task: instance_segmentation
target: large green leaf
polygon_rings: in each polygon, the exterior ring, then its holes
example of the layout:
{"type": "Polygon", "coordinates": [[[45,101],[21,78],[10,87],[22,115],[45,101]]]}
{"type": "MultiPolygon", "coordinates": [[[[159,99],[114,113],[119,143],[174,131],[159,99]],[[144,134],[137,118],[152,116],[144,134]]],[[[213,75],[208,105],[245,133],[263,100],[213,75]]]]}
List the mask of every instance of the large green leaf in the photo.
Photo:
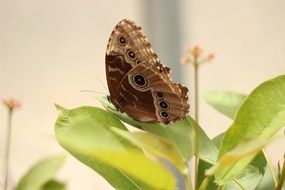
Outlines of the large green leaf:
{"type": "Polygon", "coordinates": [[[58,155],[48,158],[46,158],[40,161],[33,166],[32,167],[21,179],[17,185],[15,189],[16,190],[39,190],[44,189],[45,185],[53,178],[55,174],[58,170],[63,164],[65,160],[66,156],[64,155],[58,155]]]}
{"type": "MultiPolygon", "coordinates": [[[[205,94],[204,98],[205,98],[206,102],[218,111],[223,114],[234,120],[234,117],[238,109],[247,96],[240,93],[225,91],[210,91],[205,94]]],[[[246,169],[235,179],[238,180],[243,177],[244,182],[240,182],[246,189],[250,189],[249,184],[252,188],[253,183],[256,186],[257,185],[260,187],[264,185],[258,185],[259,184],[258,180],[261,176],[266,175],[266,179],[264,176],[260,181],[271,185],[273,183],[271,175],[268,178],[268,174],[265,171],[266,165],[266,161],[262,151],[253,161],[249,167],[257,167],[255,168],[258,172],[252,169],[246,169]],[[248,173],[252,171],[254,173],[248,173]]],[[[201,183],[205,176],[204,172],[211,167],[211,164],[201,161],[199,164],[199,169],[201,166],[201,170],[199,170],[199,183],[201,183]]],[[[237,190],[240,189],[236,182],[232,181],[225,185],[225,189],[234,189],[235,186],[237,190]]],[[[214,138],[214,142],[218,148],[220,145],[220,141],[222,140],[223,134],[218,137],[214,138]]],[[[218,187],[213,183],[212,179],[209,184],[207,189],[215,189],[218,187]]]]}
{"type": "MultiPolygon", "coordinates": [[[[262,172],[261,174],[258,168],[251,165],[249,165],[249,166],[245,168],[241,174],[237,176],[234,180],[229,181],[225,183],[223,189],[226,190],[231,190],[250,189],[256,189],[262,177],[262,172]]],[[[207,190],[215,190],[219,187],[218,186],[214,181],[215,181],[213,177],[212,177],[208,179],[209,181],[206,187],[202,188],[202,186],[200,186],[202,183],[206,178],[207,177],[204,172],[211,167],[211,164],[207,163],[203,161],[199,161],[199,170],[198,177],[200,189],[207,190]]]]}
{"type": "Polygon", "coordinates": [[[110,129],[114,127],[122,130],[126,130],[125,126],[117,119],[107,112],[99,108],[89,107],[81,107],[76,109],[68,110],[58,106],[57,107],[60,112],[55,127],[56,137],[61,146],[71,153],[76,158],[96,171],[108,181],[114,188],[123,190],[150,189],[160,189],[171,190],[175,188],[175,179],[170,172],[163,167],[158,161],[145,156],[141,150],[125,139],[120,137],[110,129]]]}
{"type": "MultiPolygon", "coordinates": [[[[267,163],[263,153],[260,153],[251,163],[251,164],[247,166],[248,167],[244,169],[241,174],[237,176],[234,180],[227,182],[224,186],[224,190],[240,190],[241,186],[245,189],[255,189],[259,183],[262,177],[265,172],[266,163],[267,163]]],[[[201,159],[199,163],[198,178],[198,182],[199,186],[201,185],[203,180],[207,177],[205,173],[208,169],[212,167],[212,164],[206,163],[206,162],[202,160],[201,159]]],[[[210,178],[206,189],[209,190],[214,190],[218,188],[217,184],[214,183],[215,178],[210,178]]],[[[223,136],[223,134],[220,134],[212,140],[215,144],[218,148],[219,146],[223,136]]]]}
{"type": "Polygon", "coordinates": [[[99,98],[100,101],[105,108],[111,113],[123,121],[133,126],[146,131],[157,135],[163,138],[168,140],[175,148],[180,154],[185,162],[189,160],[193,156],[194,152],[196,131],[198,131],[199,141],[199,151],[198,153],[200,158],[205,161],[211,163],[215,163],[218,151],[216,147],[209,138],[200,126],[189,116],[184,119],[169,125],[157,124],[150,124],[137,121],[131,118],[124,113],[122,113],[114,109],[113,105],[106,100],[106,98],[99,98]]]}
{"type": "MultiPolygon", "coordinates": [[[[229,172],[236,172],[228,169],[234,165],[237,164],[243,165],[243,162],[238,163],[239,161],[244,159],[245,158],[249,159],[247,155],[254,155],[260,152],[265,145],[269,143],[270,142],[264,142],[257,138],[248,138],[238,144],[235,148],[228,152],[223,155],[214,166],[207,171],[208,175],[211,175],[216,174],[223,171],[225,172],[225,170],[229,172]]],[[[219,183],[221,181],[215,180],[219,183]]],[[[221,186],[224,183],[220,183],[221,186]]]]}
{"type": "Polygon", "coordinates": [[[210,91],[205,93],[204,98],[209,105],[210,105],[218,111],[223,114],[227,116],[232,119],[234,119],[236,112],[243,101],[245,100],[246,96],[246,95],[234,92],[226,91],[210,91]]]}
{"type": "Polygon", "coordinates": [[[173,145],[165,139],[153,134],[146,132],[142,132],[142,131],[130,133],[130,132],[125,131],[117,129],[114,129],[114,132],[123,137],[127,139],[135,145],[142,148],[144,151],[148,152],[148,153],[167,160],[174,164],[177,168],[182,174],[186,174],[189,172],[183,159],[177,150],[178,149],[175,149],[173,145]]]}
{"type": "Polygon", "coordinates": [[[251,165],[249,165],[249,166],[245,168],[241,174],[237,176],[235,181],[231,181],[225,184],[224,189],[227,190],[240,190],[242,186],[243,189],[247,189],[251,190],[252,189],[256,189],[256,188],[260,181],[262,177],[262,173],[255,167],[251,165]]]}
{"type": "Polygon", "coordinates": [[[259,151],[248,151],[250,147],[245,144],[243,150],[240,143],[245,143],[246,139],[251,138],[255,138],[261,141],[262,146],[264,142],[268,142],[277,131],[285,125],[285,75],[283,75],[263,83],[259,86],[248,96],[239,109],[235,118],[234,122],[224,135],[219,152],[219,160],[221,160],[224,156],[230,152],[235,153],[234,149],[236,148],[244,151],[244,156],[238,160],[216,170],[215,174],[216,180],[219,184],[223,184],[237,176],[253,159],[259,151]]]}

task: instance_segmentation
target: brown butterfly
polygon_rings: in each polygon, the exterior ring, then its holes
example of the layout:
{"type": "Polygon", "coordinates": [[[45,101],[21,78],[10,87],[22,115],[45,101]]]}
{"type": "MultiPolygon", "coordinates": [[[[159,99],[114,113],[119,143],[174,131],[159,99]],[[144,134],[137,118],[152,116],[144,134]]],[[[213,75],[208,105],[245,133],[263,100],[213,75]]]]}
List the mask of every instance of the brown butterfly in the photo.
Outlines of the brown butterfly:
{"type": "Polygon", "coordinates": [[[140,26],[130,20],[124,19],[117,24],[112,32],[108,43],[105,62],[106,62],[106,74],[108,86],[111,95],[107,97],[119,111],[125,112],[131,117],[136,120],[149,123],[156,123],[161,122],[165,124],[168,124],[180,119],[185,118],[189,110],[188,97],[187,95],[188,89],[179,83],[174,83],[171,81],[169,68],[161,64],[156,55],[151,48],[151,46],[147,39],[144,35],[140,26]]]}

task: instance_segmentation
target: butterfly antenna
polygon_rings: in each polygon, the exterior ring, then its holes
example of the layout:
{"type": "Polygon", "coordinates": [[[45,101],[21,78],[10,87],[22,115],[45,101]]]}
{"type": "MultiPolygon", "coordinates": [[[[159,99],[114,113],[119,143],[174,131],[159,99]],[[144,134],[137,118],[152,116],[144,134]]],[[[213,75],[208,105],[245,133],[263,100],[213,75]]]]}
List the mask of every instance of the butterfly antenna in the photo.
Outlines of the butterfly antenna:
{"type": "Polygon", "coordinates": [[[107,93],[108,91],[105,85],[99,77],[97,77],[97,81],[98,79],[99,81],[105,90],[107,93]]]}
{"type": "Polygon", "coordinates": [[[110,94],[107,93],[108,91],[106,87],[102,81],[99,77],[97,77],[97,81],[98,79],[99,81],[105,90],[107,92],[101,92],[90,90],[82,90],[79,92],[90,92],[94,93],[101,94],[108,96],[110,94]]]}
{"type": "Polygon", "coordinates": [[[79,92],[90,92],[99,94],[106,95],[107,97],[108,94],[101,92],[90,90],[82,90],[79,92]]]}

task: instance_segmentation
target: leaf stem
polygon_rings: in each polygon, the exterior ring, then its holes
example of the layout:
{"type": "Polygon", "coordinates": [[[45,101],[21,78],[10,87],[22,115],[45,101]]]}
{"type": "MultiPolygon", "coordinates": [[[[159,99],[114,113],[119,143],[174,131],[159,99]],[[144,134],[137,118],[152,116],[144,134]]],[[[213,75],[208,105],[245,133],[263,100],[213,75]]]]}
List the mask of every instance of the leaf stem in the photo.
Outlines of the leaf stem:
{"type": "Polygon", "coordinates": [[[267,162],[267,166],[269,170],[271,175],[274,182],[274,185],[276,188],[277,184],[277,180],[274,174],[274,172],[269,159],[267,154],[264,148],[263,151],[262,149],[265,158],[267,162]]]}
{"type": "Polygon", "coordinates": [[[10,153],[11,143],[12,125],[12,118],[13,108],[9,108],[8,111],[8,121],[7,126],[6,139],[5,150],[4,159],[3,168],[4,186],[4,190],[7,190],[8,186],[9,170],[9,161],[10,153]]]}

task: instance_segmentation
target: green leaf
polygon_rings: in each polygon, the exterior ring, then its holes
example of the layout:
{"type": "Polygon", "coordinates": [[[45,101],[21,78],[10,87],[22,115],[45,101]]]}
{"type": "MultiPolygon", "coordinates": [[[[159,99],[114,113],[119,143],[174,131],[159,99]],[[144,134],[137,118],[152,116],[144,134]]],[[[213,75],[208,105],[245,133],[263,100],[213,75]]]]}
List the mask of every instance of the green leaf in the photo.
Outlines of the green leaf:
{"type": "Polygon", "coordinates": [[[195,135],[195,131],[197,128],[199,139],[200,144],[199,153],[199,157],[207,162],[211,163],[215,163],[218,151],[216,147],[209,138],[200,126],[189,116],[184,119],[169,125],[157,124],[149,124],[137,121],[131,118],[124,113],[117,111],[110,102],[108,102],[106,98],[100,98],[99,100],[102,104],[107,110],[118,118],[127,123],[133,126],[159,136],[169,141],[182,156],[184,161],[188,161],[192,157],[194,153],[195,135]]]}
{"type": "MultiPolygon", "coordinates": [[[[205,99],[207,103],[216,109],[216,110],[232,119],[233,119],[238,109],[243,102],[245,100],[246,96],[240,93],[225,91],[210,91],[205,94],[205,99]]],[[[266,161],[264,156],[262,152],[258,154],[248,167],[252,167],[252,169],[245,168],[245,169],[237,178],[236,176],[236,181],[241,182],[246,189],[255,189],[259,182],[259,181],[254,179],[260,179],[260,176],[264,176],[266,165],[266,161]],[[254,173],[248,173],[249,171],[254,173]],[[242,177],[246,175],[248,177],[242,177]],[[243,181],[240,181],[241,177],[243,181]]],[[[205,171],[212,165],[202,161],[199,164],[199,168],[201,167],[201,171],[199,170],[199,185],[205,177],[203,171],[205,171]]],[[[230,181],[225,185],[225,189],[240,189],[240,188],[235,181],[230,181]]],[[[212,140],[218,148],[220,146],[220,142],[224,134],[222,134],[212,140]]],[[[212,179],[207,189],[214,189],[218,187],[213,183],[212,179]]]]}
{"type": "Polygon", "coordinates": [[[89,107],[81,107],[76,109],[68,110],[58,106],[57,107],[60,112],[55,127],[56,137],[61,146],[69,152],[76,158],[93,169],[106,179],[114,188],[123,190],[128,189],[132,190],[139,189],[163,189],[167,190],[174,189],[175,185],[175,179],[169,171],[165,169],[161,163],[144,155],[142,151],[127,140],[119,136],[112,131],[111,128],[117,128],[123,130],[127,130],[123,124],[109,113],[99,108],[89,107]]]}
{"type": "Polygon", "coordinates": [[[262,177],[262,175],[258,169],[258,168],[255,167],[250,165],[244,169],[242,173],[238,176],[237,175],[237,180],[226,183],[224,187],[225,189],[226,190],[240,190],[242,186],[245,189],[256,189],[256,188],[262,177]]]}
{"type": "MultiPolygon", "coordinates": [[[[248,96],[239,109],[235,118],[234,122],[224,135],[219,152],[219,161],[227,154],[232,151],[234,152],[240,147],[242,152],[241,144],[244,143],[247,138],[255,138],[260,140],[263,146],[264,142],[268,142],[279,129],[285,125],[285,75],[283,75],[263,83],[259,86],[248,96]]],[[[246,153],[251,147],[246,144],[243,144],[245,156],[231,163],[231,165],[228,164],[224,167],[220,167],[215,174],[216,180],[219,184],[223,184],[228,181],[239,175],[242,170],[251,162],[258,152],[259,151],[253,151],[246,153]]]]}
{"type": "Polygon", "coordinates": [[[48,158],[46,158],[40,161],[33,166],[32,167],[21,179],[17,185],[15,189],[16,190],[39,190],[43,188],[47,182],[48,182],[53,178],[55,174],[58,170],[63,164],[65,160],[66,156],[64,155],[59,155],[48,158]]]}
{"type": "Polygon", "coordinates": [[[65,184],[61,182],[55,180],[51,180],[49,181],[43,186],[42,190],[66,190],[65,184]]]}
{"type": "MultiPolygon", "coordinates": [[[[208,170],[207,170],[205,175],[210,176],[215,174],[216,180],[215,182],[219,185],[223,185],[239,175],[240,174],[241,174],[239,178],[244,175],[248,176],[244,179],[249,178],[250,172],[254,171],[253,173],[259,172],[260,174],[258,181],[250,181],[252,182],[246,181],[253,185],[253,183],[258,184],[264,171],[264,167],[263,169],[263,173],[261,173],[258,167],[260,165],[259,161],[255,162],[252,163],[252,164],[254,168],[250,168],[248,172],[244,169],[248,166],[248,163],[252,162],[252,155],[256,155],[261,151],[264,146],[270,142],[271,141],[262,141],[258,138],[248,138],[241,142],[233,149],[222,156],[217,163],[208,170]],[[235,167],[235,171],[231,169],[235,167]]],[[[251,175],[255,175],[256,177],[256,173],[251,175]]]]}
{"type": "MultiPolygon", "coordinates": [[[[259,181],[255,181],[255,187],[253,188],[252,187],[252,186],[254,179],[259,178],[264,175],[267,162],[263,152],[260,152],[254,159],[241,174],[234,179],[237,181],[241,181],[241,177],[242,178],[244,187],[246,187],[246,189],[253,189],[258,185],[259,181]],[[252,171],[252,173],[249,172],[252,171]],[[246,176],[248,177],[243,177],[246,176]]],[[[217,147],[219,147],[224,134],[225,133],[222,133],[214,138],[213,141],[217,147]]],[[[232,183],[231,181],[230,183],[232,183]]]]}
{"type": "Polygon", "coordinates": [[[169,141],[158,136],[150,133],[144,132],[134,132],[132,133],[121,130],[115,129],[113,131],[122,137],[125,138],[137,146],[140,147],[148,153],[167,160],[174,164],[182,174],[187,174],[188,170],[184,161],[182,157],[169,141]]]}
{"type": "Polygon", "coordinates": [[[151,159],[147,157],[142,153],[138,151],[128,150],[123,151],[123,150],[118,151],[112,150],[114,151],[99,151],[90,155],[95,158],[99,159],[108,164],[117,168],[126,174],[133,178],[137,185],[136,189],[156,189],[171,190],[175,189],[176,182],[174,176],[159,162],[151,159]],[[140,185],[141,182],[144,185],[140,185]]]}
{"type": "Polygon", "coordinates": [[[223,114],[227,116],[232,119],[234,119],[236,112],[246,97],[246,95],[234,92],[226,91],[210,91],[205,93],[204,98],[209,105],[210,105],[218,111],[223,114]]]}
{"type": "MultiPolygon", "coordinates": [[[[233,180],[228,182],[224,185],[224,189],[227,190],[239,190],[241,189],[240,184],[245,189],[255,189],[259,183],[261,178],[265,171],[266,163],[267,163],[263,153],[260,153],[242,172],[242,173],[233,180]]],[[[198,183],[199,187],[201,185],[203,180],[207,177],[205,173],[208,169],[212,167],[212,165],[202,160],[199,161],[198,179],[198,183]]],[[[209,190],[214,190],[218,188],[218,187],[214,182],[214,178],[210,178],[206,189],[209,190]]],[[[222,140],[224,134],[222,133],[216,137],[212,140],[218,148],[220,146],[221,138],[222,140]]]]}

